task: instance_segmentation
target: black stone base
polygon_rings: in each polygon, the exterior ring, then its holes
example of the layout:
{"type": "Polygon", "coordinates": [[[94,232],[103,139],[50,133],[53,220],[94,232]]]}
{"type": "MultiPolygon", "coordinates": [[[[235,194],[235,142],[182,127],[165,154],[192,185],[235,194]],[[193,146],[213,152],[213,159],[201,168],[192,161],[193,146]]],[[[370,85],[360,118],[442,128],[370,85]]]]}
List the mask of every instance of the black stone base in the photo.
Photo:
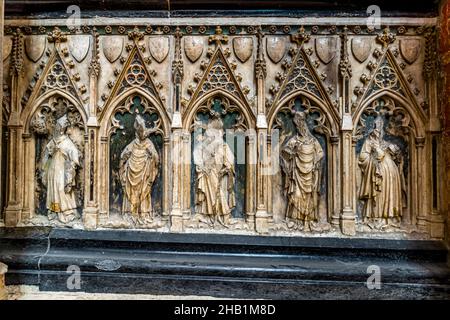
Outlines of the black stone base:
{"type": "Polygon", "coordinates": [[[75,291],[113,293],[140,293],[178,295],[202,295],[231,298],[304,299],[450,299],[450,270],[447,264],[447,250],[443,243],[434,241],[335,238],[307,238],[273,237],[199,234],[168,234],[134,231],[90,231],[41,228],[0,228],[0,260],[8,265],[7,284],[24,284],[37,285],[43,291],[75,291]],[[369,266],[379,266],[381,273],[381,289],[368,290],[367,283],[369,266]],[[71,265],[78,266],[81,272],[81,288],[72,290],[67,285],[74,273],[66,272],[71,265]]]}

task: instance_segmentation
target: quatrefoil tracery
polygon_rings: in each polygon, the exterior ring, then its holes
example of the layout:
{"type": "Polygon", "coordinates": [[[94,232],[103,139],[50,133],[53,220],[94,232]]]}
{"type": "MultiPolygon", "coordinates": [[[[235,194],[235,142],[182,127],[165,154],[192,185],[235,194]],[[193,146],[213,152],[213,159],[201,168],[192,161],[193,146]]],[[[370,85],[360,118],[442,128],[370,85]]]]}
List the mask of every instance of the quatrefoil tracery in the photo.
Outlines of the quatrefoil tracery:
{"type": "Polygon", "coordinates": [[[135,63],[130,65],[127,71],[126,81],[130,86],[137,85],[142,85],[146,82],[147,78],[146,73],[142,65],[135,63]]]}

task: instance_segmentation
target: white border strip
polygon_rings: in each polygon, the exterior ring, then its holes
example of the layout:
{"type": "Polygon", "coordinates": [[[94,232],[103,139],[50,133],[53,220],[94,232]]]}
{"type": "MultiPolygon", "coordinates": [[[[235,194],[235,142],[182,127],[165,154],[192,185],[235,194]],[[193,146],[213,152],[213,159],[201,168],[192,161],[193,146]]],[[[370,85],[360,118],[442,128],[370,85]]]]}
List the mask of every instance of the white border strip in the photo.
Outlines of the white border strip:
{"type": "MultiPolygon", "coordinates": [[[[144,25],[189,25],[193,26],[206,25],[255,25],[311,25],[328,26],[359,25],[363,26],[367,24],[367,18],[363,17],[311,17],[297,18],[275,17],[252,17],[247,17],[184,17],[170,18],[172,17],[162,18],[131,18],[133,17],[121,18],[97,17],[80,19],[82,25],[95,26],[104,26],[108,25],[113,26],[121,25],[125,26],[144,25]]],[[[400,25],[407,26],[430,25],[437,25],[438,17],[425,18],[391,17],[381,18],[381,25],[400,25]]],[[[67,24],[67,19],[8,19],[5,16],[5,25],[10,26],[63,26],[67,24]]]]}

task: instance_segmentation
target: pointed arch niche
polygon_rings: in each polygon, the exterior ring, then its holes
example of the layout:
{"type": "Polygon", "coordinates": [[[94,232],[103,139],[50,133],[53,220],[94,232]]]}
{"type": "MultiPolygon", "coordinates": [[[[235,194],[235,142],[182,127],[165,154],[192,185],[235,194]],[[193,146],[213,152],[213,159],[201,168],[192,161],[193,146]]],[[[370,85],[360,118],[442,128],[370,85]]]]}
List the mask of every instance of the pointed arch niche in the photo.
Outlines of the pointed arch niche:
{"type": "Polygon", "coordinates": [[[154,96],[136,86],[123,92],[115,98],[113,103],[106,109],[101,120],[100,133],[99,168],[106,168],[99,171],[98,178],[100,182],[98,192],[100,192],[99,210],[100,216],[99,225],[106,227],[144,228],[157,229],[165,226],[169,209],[169,173],[170,168],[169,151],[169,135],[170,129],[169,118],[164,108],[154,96]],[[134,125],[137,114],[144,119],[146,128],[151,131],[149,138],[153,144],[159,156],[159,163],[156,176],[151,189],[152,219],[146,222],[127,221],[123,219],[122,206],[124,194],[119,175],[120,156],[126,146],[130,144],[136,137],[134,125]]]}
{"type": "Polygon", "coordinates": [[[328,106],[320,99],[310,92],[298,90],[283,98],[277,105],[272,108],[268,118],[269,137],[268,146],[271,172],[269,191],[268,208],[273,217],[274,228],[281,231],[290,228],[286,223],[287,196],[284,188],[286,176],[282,169],[280,157],[282,150],[290,138],[297,133],[293,122],[294,112],[300,112],[304,113],[308,128],[323,150],[324,155],[320,163],[319,183],[316,215],[318,216],[316,231],[327,231],[330,225],[339,225],[339,175],[340,169],[338,127],[336,116],[328,106]]]}
{"type": "Polygon", "coordinates": [[[185,161],[184,165],[183,184],[192,186],[185,194],[188,199],[184,201],[183,210],[186,228],[211,228],[209,224],[198,221],[196,213],[196,205],[198,201],[196,192],[197,188],[197,174],[193,154],[197,139],[204,133],[209,121],[214,117],[219,117],[223,125],[224,132],[223,139],[233,153],[234,159],[234,185],[233,189],[235,206],[231,213],[232,223],[227,228],[237,227],[246,230],[254,230],[254,223],[255,207],[254,203],[255,173],[255,142],[256,138],[254,130],[255,122],[254,116],[247,105],[228,92],[220,89],[216,89],[206,93],[191,106],[186,112],[183,121],[185,136],[183,151],[185,161]]]}
{"type": "MultiPolygon", "coordinates": [[[[84,156],[89,147],[86,141],[86,125],[87,117],[81,103],[68,92],[57,89],[53,89],[46,92],[31,103],[22,115],[21,120],[25,123],[22,138],[22,142],[24,164],[23,171],[24,182],[23,205],[21,219],[25,225],[29,220],[35,225],[50,225],[71,226],[72,223],[64,224],[55,220],[49,222],[46,204],[46,197],[47,189],[42,180],[43,156],[46,146],[51,140],[56,121],[62,116],[66,115],[69,125],[66,133],[79,151],[79,165],[76,169],[75,180],[76,180],[75,195],[78,215],[81,219],[85,201],[84,196],[85,184],[85,165],[84,156]]],[[[75,219],[75,223],[81,220],[75,219]]]]}
{"type": "Polygon", "coordinates": [[[9,161],[8,166],[9,183],[8,188],[8,208],[17,208],[13,210],[6,210],[14,224],[20,223],[38,225],[48,225],[70,227],[81,223],[85,206],[85,196],[86,176],[85,155],[90,143],[86,141],[87,133],[86,129],[87,117],[84,104],[86,99],[82,85],[77,84],[76,69],[68,67],[59,47],[55,46],[49,54],[49,57],[39,76],[29,85],[29,99],[22,98],[21,103],[23,108],[17,122],[8,129],[13,133],[8,152],[9,161]],[[76,166],[74,189],[77,215],[75,220],[67,223],[54,219],[50,221],[46,206],[47,187],[43,183],[42,177],[43,167],[42,157],[47,145],[51,140],[56,121],[62,116],[66,116],[68,121],[66,134],[78,150],[79,156],[79,166],[76,166]],[[24,159],[24,167],[18,167],[18,159],[24,159]]]}
{"type": "MultiPolygon", "coordinates": [[[[425,129],[424,120],[420,111],[416,109],[413,103],[402,96],[388,89],[379,91],[364,101],[354,116],[355,127],[353,137],[353,146],[355,175],[355,194],[357,221],[364,222],[364,201],[360,196],[363,173],[358,161],[363,145],[374,128],[376,117],[383,119],[384,139],[387,144],[394,146],[397,151],[392,157],[398,169],[401,179],[401,200],[402,210],[401,225],[394,229],[386,227],[388,231],[408,230],[427,231],[427,216],[430,211],[431,197],[430,191],[431,179],[429,172],[430,161],[427,161],[426,154],[431,151],[430,144],[427,140],[425,129]]],[[[362,231],[369,231],[365,226],[361,224],[362,231]]]]}

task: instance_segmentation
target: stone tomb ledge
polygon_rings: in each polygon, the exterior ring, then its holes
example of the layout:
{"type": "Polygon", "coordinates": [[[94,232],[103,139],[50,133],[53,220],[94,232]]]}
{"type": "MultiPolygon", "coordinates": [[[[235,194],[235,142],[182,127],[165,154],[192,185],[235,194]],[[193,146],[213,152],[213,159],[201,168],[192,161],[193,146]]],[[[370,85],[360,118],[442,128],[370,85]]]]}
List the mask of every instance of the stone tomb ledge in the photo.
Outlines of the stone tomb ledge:
{"type": "Polygon", "coordinates": [[[93,231],[41,228],[0,228],[0,260],[8,264],[9,270],[6,281],[8,285],[37,285],[41,291],[76,291],[98,293],[121,293],[188,296],[193,295],[234,298],[301,299],[391,299],[401,296],[407,299],[450,299],[450,270],[447,264],[447,250],[443,242],[424,240],[394,240],[372,239],[271,237],[204,234],[172,234],[135,231],[93,231]],[[381,270],[381,290],[368,290],[366,283],[374,267],[381,270]],[[72,289],[66,284],[73,272],[67,273],[69,265],[80,270],[80,287],[72,289]]]}

